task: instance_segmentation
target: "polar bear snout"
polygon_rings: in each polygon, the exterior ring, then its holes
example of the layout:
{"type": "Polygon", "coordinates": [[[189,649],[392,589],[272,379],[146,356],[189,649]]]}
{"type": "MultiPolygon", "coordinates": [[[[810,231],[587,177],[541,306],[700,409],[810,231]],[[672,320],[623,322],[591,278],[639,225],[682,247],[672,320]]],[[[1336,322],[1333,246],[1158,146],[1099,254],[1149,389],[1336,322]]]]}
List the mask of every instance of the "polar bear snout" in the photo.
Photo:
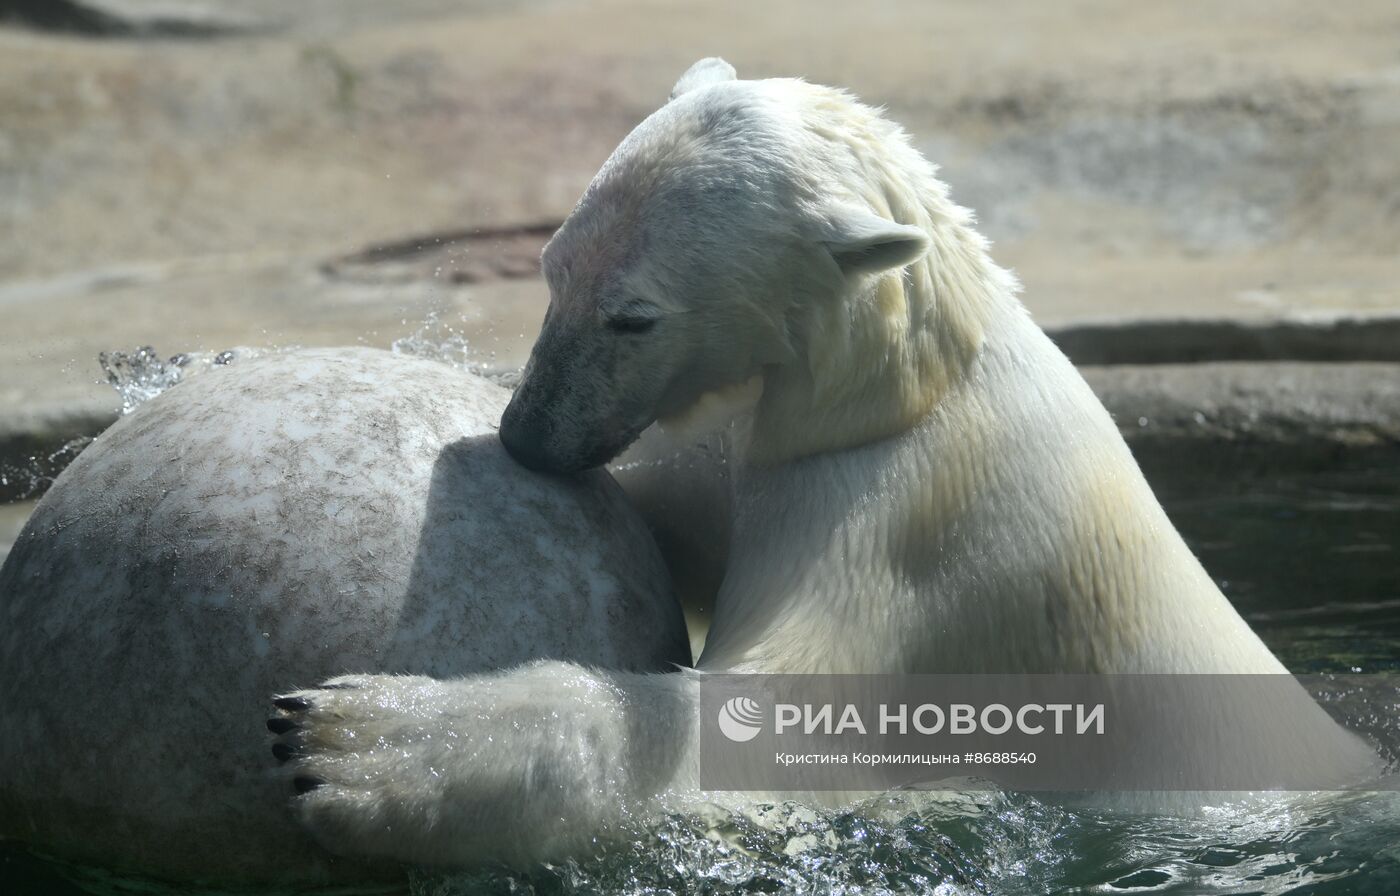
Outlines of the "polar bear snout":
{"type": "MultiPolygon", "coordinates": [[[[644,427],[605,422],[597,426],[585,424],[586,414],[563,412],[560,406],[568,401],[535,400],[527,384],[522,384],[503,415],[498,435],[508,454],[518,463],[535,472],[563,474],[576,473],[604,465],[623,451],[639,434],[644,427]]],[[[612,415],[603,415],[605,420],[611,420],[612,415]]]]}
{"type": "Polygon", "coordinates": [[[499,430],[499,438],[507,453],[518,463],[532,471],[554,473],[575,472],[586,468],[577,464],[565,443],[570,442],[560,430],[558,408],[565,395],[569,372],[556,369],[557,365],[548,366],[542,373],[541,350],[553,342],[547,316],[545,328],[523,372],[522,380],[503,413],[499,430]]]}
{"type": "Polygon", "coordinates": [[[592,313],[551,312],[533,349],[521,381],[503,415],[498,435],[505,449],[518,463],[535,472],[575,473],[601,466],[616,457],[656,419],[656,394],[668,379],[657,359],[644,356],[637,345],[619,346],[623,338],[594,323],[592,313]]]}
{"type": "Polygon", "coordinates": [[[512,399],[503,416],[499,432],[500,439],[507,452],[515,461],[528,469],[538,472],[563,472],[561,463],[552,456],[547,446],[551,439],[551,426],[545,415],[522,407],[523,403],[512,399]]]}

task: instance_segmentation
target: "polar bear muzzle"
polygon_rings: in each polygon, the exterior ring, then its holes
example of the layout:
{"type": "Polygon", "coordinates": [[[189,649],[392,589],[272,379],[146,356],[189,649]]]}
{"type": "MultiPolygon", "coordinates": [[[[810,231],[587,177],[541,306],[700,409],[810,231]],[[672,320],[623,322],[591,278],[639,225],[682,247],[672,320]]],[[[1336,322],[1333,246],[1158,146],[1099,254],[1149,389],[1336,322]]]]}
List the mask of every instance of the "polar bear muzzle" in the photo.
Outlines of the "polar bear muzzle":
{"type": "Polygon", "coordinates": [[[530,376],[531,363],[527,368],[526,375],[503,414],[499,432],[500,441],[512,458],[526,468],[538,472],[570,474],[601,466],[614,458],[629,446],[652,421],[652,417],[623,413],[617,407],[598,414],[599,408],[577,408],[571,388],[551,388],[550,376],[530,376]]]}
{"type": "Polygon", "coordinates": [[[596,440],[572,450],[559,451],[552,420],[545,414],[520,411],[510,414],[519,405],[512,403],[503,418],[500,430],[500,440],[512,458],[526,468],[538,472],[566,474],[579,472],[603,465],[620,453],[633,439],[628,439],[615,446],[596,440]]]}

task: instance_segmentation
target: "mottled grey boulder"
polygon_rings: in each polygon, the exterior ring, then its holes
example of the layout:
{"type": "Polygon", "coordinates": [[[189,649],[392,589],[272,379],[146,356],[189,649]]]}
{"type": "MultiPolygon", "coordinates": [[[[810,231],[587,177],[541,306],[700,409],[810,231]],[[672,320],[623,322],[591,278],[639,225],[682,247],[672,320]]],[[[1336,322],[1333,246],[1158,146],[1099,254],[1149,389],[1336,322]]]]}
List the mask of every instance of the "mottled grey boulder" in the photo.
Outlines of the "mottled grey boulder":
{"type": "Polygon", "coordinates": [[[344,673],[400,672],[449,677],[549,657],[614,668],[663,670],[690,660],[684,624],[660,556],[644,526],[606,472],[568,479],[536,475],[514,464],[500,446],[494,429],[510,393],[487,381],[432,362],[362,348],[267,356],[212,370],[157,397],[113,425],[67,469],[39,504],[0,573],[0,831],[76,859],[178,878],[294,882],[362,877],[367,871],[322,852],[299,831],[284,805],[292,790],[275,773],[264,725],[271,695],[344,673]]]}

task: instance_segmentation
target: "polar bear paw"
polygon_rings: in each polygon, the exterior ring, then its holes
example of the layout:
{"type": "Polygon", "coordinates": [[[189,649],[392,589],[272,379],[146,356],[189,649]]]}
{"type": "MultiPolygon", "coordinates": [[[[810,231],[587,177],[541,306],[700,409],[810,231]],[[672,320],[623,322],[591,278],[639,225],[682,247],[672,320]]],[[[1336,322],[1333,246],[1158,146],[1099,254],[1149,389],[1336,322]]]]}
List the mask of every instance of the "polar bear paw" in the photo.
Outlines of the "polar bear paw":
{"type": "Polygon", "coordinates": [[[502,674],[446,680],[406,676],[349,676],[274,698],[275,715],[267,721],[273,755],[295,793],[292,804],[303,825],[324,847],[341,854],[385,857],[422,864],[461,865],[487,860],[519,863],[573,851],[581,837],[615,814],[626,786],[625,733],[618,696],[610,683],[585,670],[563,663],[541,662],[502,674]]]}
{"type": "Polygon", "coordinates": [[[444,822],[440,810],[447,788],[444,779],[455,762],[454,751],[462,744],[452,712],[456,702],[446,697],[444,683],[421,677],[379,676],[347,676],[273,699],[277,714],[266,721],[274,737],[270,748],[296,793],[294,805],[302,823],[323,845],[335,852],[432,861],[442,858],[429,845],[412,843],[444,822]]]}

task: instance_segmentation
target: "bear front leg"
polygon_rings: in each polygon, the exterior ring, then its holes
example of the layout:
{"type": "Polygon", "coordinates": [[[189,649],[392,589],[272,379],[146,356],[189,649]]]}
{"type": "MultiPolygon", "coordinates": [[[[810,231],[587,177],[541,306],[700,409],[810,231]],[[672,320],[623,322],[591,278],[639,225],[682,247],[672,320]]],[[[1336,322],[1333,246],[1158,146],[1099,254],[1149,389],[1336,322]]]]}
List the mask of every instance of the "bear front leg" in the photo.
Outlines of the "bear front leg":
{"type": "Polygon", "coordinates": [[[323,846],[337,853],[388,857],[417,864],[459,866],[489,861],[520,865],[579,854],[625,820],[657,809],[657,796],[692,777],[696,690],[690,673],[655,675],[596,672],[566,663],[543,661],[505,673],[446,680],[405,676],[348,676],[274,699],[278,714],[267,722],[275,738],[271,748],[297,793],[293,804],[303,824],[323,846]]]}

